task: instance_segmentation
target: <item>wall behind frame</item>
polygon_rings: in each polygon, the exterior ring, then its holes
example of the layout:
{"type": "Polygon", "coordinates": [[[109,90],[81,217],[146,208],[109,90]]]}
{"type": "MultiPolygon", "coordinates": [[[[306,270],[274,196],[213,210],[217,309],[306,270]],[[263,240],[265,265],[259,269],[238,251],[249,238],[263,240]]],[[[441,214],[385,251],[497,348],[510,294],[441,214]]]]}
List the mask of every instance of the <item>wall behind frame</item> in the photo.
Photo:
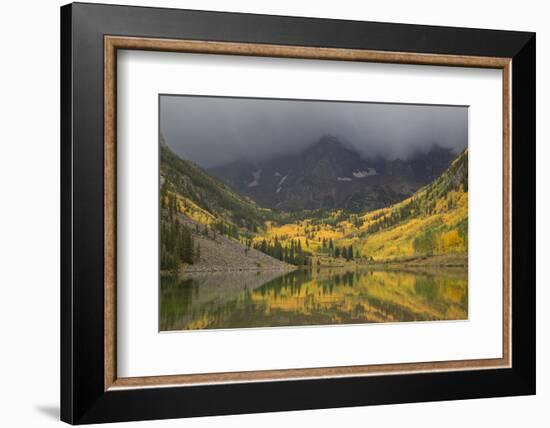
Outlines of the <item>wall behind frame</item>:
{"type": "MultiPolygon", "coordinates": [[[[59,427],[59,120],[59,6],[67,2],[56,0],[31,0],[26,2],[9,2],[2,6],[3,65],[0,83],[0,103],[2,110],[0,172],[2,207],[0,218],[0,281],[2,292],[0,315],[4,350],[0,358],[0,370],[3,381],[2,396],[5,403],[2,419],[6,427],[59,427]]],[[[540,219],[550,217],[550,204],[545,184],[550,183],[550,168],[544,166],[550,161],[550,146],[542,142],[550,140],[550,126],[542,119],[550,115],[549,103],[550,87],[547,79],[539,79],[537,107],[538,249],[538,332],[538,396],[311,411],[135,423],[126,423],[124,427],[152,426],[165,427],[229,427],[242,428],[294,426],[330,427],[335,425],[351,427],[377,426],[438,427],[443,421],[447,428],[489,424],[503,428],[521,426],[543,426],[548,417],[544,405],[550,402],[550,367],[544,365],[550,354],[550,314],[542,309],[542,302],[550,300],[550,291],[541,284],[550,284],[550,252],[545,243],[550,240],[550,225],[540,219]]],[[[534,0],[515,2],[504,0],[465,0],[455,7],[442,7],[440,2],[432,0],[378,2],[286,0],[255,2],[251,0],[124,0],[103,2],[114,3],[347,19],[537,31],[537,76],[550,75],[550,29],[547,24],[544,3],[534,0]]]]}

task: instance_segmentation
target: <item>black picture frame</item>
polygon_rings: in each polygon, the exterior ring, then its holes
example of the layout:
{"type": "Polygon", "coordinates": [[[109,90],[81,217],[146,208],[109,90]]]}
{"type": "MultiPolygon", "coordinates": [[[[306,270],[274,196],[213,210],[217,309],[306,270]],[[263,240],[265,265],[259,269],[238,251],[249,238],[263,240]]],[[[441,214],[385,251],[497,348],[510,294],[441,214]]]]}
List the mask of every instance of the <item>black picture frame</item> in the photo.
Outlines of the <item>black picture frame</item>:
{"type": "Polygon", "coordinates": [[[78,424],[339,407],[524,395],[535,393],[535,107],[535,33],[259,15],[75,3],[61,7],[61,420],[73,424],[78,424]],[[502,57],[512,58],[512,244],[512,368],[442,372],[335,378],[104,391],[104,221],[104,160],[103,141],[104,35],[128,36],[358,49],[436,54],[502,57]]]}

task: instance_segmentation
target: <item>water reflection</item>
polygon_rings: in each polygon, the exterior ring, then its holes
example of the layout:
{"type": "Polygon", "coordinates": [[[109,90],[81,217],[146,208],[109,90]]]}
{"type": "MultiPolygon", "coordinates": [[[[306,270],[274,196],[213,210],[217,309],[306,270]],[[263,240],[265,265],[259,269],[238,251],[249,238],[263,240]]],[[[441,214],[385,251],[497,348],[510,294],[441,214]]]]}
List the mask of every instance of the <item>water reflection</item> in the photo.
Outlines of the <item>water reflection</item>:
{"type": "Polygon", "coordinates": [[[162,276],[161,281],[161,305],[160,330],[172,330],[237,328],[384,322],[394,322],[467,319],[467,269],[446,269],[427,271],[372,271],[368,270],[340,271],[336,269],[321,269],[317,270],[299,270],[284,274],[277,272],[245,272],[201,273],[184,276],[162,276]]]}

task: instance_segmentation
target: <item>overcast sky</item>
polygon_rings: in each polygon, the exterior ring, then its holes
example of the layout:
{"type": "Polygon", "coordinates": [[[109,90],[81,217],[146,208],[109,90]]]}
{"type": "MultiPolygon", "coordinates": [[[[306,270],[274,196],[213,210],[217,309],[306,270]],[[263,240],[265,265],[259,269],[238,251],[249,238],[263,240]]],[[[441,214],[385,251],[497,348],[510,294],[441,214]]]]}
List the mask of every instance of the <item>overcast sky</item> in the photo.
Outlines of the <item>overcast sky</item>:
{"type": "Polygon", "coordinates": [[[182,96],[161,96],[160,107],[160,118],[161,132],[169,146],[179,155],[207,168],[243,158],[253,161],[301,150],[328,134],[335,136],[345,144],[357,149],[363,157],[382,156],[393,158],[405,158],[413,152],[429,148],[434,144],[460,151],[467,146],[468,132],[468,108],[459,106],[434,106],[403,104],[354,103],[342,102],[277,100],[267,99],[182,96]]]}

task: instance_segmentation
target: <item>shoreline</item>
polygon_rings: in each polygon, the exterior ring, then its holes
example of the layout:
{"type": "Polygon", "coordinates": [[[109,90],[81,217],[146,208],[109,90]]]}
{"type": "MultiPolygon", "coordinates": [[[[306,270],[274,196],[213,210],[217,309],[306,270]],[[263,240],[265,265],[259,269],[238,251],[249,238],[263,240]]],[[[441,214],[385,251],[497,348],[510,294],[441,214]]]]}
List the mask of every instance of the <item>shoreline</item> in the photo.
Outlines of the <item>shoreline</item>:
{"type": "Polygon", "coordinates": [[[358,267],[363,268],[388,269],[416,267],[431,268],[468,268],[468,254],[442,254],[433,256],[423,255],[411,256],[389,259],[384,259],[368,261],[367,260],[350,262],[335,261],[333,258],[333,263],[322,263],[319,265],[313,265],[313,268],[351,268],[358,267]]]}
{"type": "Polygon", "coordinates": [[[160,271],[160,276],[177,275],[181,275],[199,273],[221,273],[228,272],[226,273],[245,272],[283,272],[281,273],[292,272],[301,268],[297,266],[290,266],[292,267],[274,268],[263,268],[259,267],[255,268],[245,267],[236,267],[232,268],[222,267],[218,268],[214,267],[210,268],[200,268],[182,269],[175,271],[160,271]]]}
{"type": "Polygon", "coordinates": [[[354,270],[358,269],[381,270],[387,270],[432,269],[455,269],[460,270],[468,268],[468,256],[464,254],[455,254],[451,255],[421,256],[414,256],[398,259],[394,259],[364,262],[314,265],[315,266],[299,266],[289,265],[282,267],[229,267],[225,266],[221,267],[187,266],[183,269],[176,271],[160,271],[161,276],[209,273],[268,272],[272,272],[289,273],[298,270],[308,269],[312,270],[323,269],[343,269],[354,270]]]}
{"type": "Polygon", "coordinates": [[[422,256],[414,256],[398,259],[394,259],[375,261],[366,264],[370,266],[381,266],[385,267],[400,266],[404,267],[445,268],[468,268],[468,254],[444,254],[446,255],[422,256]]]}

